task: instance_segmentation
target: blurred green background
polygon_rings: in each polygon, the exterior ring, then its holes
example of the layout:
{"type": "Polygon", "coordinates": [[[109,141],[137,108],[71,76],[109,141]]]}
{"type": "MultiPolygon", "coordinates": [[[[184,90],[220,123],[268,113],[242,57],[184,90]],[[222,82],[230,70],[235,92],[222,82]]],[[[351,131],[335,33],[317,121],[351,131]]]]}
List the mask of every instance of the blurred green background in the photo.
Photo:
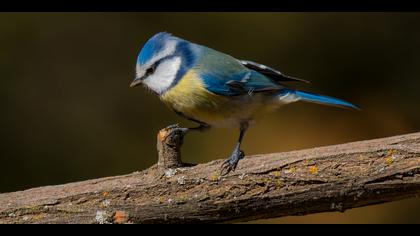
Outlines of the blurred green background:
{"type": "MultiPolygon", "coordinates": [[[[37,186],[50,185],[107,176],[126,174],[149,167],[157,161],[155,149],[156,131],[172,123],[191,125],[167,109],[158,98],[141,88],[130,89],[129,84],[133,78],[137,53],[148,38],[159,31],[165,31],[230,54],[240,59],[248,59],[274,67],[286,74],[313,81],[299,88],[345,99],[362,107],[364,111],[356,112],[310,104],[293,104],[282,108],[253,125],[245,138],[243,147],[247,155],[286,151],[374,138],[420,131],[419,87],[420,63],[420,13],[174,13],[0,13],[0,103],[2,109],[0,119],[0,172],[0,192],[15,191],[37,186]]],[[[420,222],[420,199],[402,201],[350,210],[345,213],[326,213],[261,221],[257,222],[343,223],[420,222]]],[[[237,139],[237,131],[232,129],[213,129],[207,133],[187,135],[183,149],[184,161],[198,163],[227,157],[237,139]]]]}

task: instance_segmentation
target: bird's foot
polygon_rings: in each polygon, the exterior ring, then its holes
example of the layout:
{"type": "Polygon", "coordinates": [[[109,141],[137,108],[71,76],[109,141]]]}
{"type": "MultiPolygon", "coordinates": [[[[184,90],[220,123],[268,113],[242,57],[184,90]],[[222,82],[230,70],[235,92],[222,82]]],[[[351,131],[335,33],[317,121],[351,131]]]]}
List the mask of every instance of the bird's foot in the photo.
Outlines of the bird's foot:
{"type": "Polygon", "coordinates": [[[159,142],[164,142],[168,145],[174,147],[180,147],[183,143],[184,136],[188,133],[189,129],[180,127],[179,126],[178,124],[174,124],[166,127],[158,132],[158,138],[159,142]]]}
{"type": "Polygon", "coordinates": [[[229,158],[224,161],[221,167],[220,176],[224,176],[231,172],[235,170],[240,159],[244,158],[245,155],[243,151],[238,149],[236,149],[229,158]]]}
{"type": "Polygon", "coordinates": [[[183,134],[184,136],[189,130],[189,128],[184,128],[179,126],[179,124],[173,124],[168,126],[164,129],[171,133],[172,134],[174,132],[179,132],[183,134]]]}

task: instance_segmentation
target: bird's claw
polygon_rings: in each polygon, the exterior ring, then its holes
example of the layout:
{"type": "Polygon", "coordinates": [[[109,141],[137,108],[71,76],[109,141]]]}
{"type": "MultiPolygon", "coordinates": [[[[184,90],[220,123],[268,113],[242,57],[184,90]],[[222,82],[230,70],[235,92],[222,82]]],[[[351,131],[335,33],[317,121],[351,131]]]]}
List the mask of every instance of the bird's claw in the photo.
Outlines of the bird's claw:
{"type": "Polygon", "coordinates": [[[231,172],[231,171],[235,171],[235,170],[240,159],[244,158],[245,155],[243,151],[241,150],[238,151],[233,153],[230,158],[229,158],[223,162],[221,167],[220,176],[224,176],[231,172]]]}
{"type": "Polygon", "coordinates": [[[177,124],[173,124],[168,126],[164,129],[169,130],[180,128],[180,127],[178,123],[177,124]]]}
{"type": "Polygon", "coordinates": [[[164,129],[170,132],[171,133],[178,131],[179,131],[183,134],[185,135],[189,130],[188,128],[183,128],[178,125],[180,124],[173,124],[168,126],[164,129]]]}
{"type": "Polygon", "coordinates": [[[231,172],[233,169],[233,172],[236,168],[236,165],[238,164],[232,163],[234,164],[230,163],[229,159],[225,161],[224,161],[221,167],[220,176],[224,176],[231,172]]]}

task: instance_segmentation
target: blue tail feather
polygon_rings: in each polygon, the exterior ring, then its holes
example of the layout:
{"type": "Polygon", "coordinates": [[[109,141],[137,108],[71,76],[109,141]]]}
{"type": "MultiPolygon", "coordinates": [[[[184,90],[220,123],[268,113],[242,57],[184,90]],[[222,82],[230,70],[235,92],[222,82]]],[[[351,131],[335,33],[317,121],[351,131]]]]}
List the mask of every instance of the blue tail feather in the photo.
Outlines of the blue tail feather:
{"type": "Polygon", "coordinates": [[[336,106],[341,107],[355,109],[360,110],[360,108],[350,103],[343,100],[327,96],[301,91],[295,90],[289,90],[288,93],[292,93],[293,94],[299,98],[299,100],[326,105],[336,106]]]}

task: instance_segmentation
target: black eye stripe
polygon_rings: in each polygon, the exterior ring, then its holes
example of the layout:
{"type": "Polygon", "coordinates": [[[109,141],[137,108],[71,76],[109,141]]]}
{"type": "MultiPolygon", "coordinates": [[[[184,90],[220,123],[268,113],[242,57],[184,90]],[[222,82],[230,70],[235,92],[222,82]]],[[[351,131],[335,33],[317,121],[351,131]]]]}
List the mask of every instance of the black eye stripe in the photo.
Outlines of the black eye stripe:
{"type": "Polygon", "coordinates": [[[167,56],[157,61],[153,64],[147,69],[146,68],[145,77],[146,77],[154,73],[159,64],[166,60],[173,58],[176,55],[169,55],[171,56],[167,56]]]}
{"type": "Polygon", "coordinates": [[[156,68],[156,64],[153,64],[152,66],[147,69],[145,75],[148,76],[154,73],[156,68]]]}

